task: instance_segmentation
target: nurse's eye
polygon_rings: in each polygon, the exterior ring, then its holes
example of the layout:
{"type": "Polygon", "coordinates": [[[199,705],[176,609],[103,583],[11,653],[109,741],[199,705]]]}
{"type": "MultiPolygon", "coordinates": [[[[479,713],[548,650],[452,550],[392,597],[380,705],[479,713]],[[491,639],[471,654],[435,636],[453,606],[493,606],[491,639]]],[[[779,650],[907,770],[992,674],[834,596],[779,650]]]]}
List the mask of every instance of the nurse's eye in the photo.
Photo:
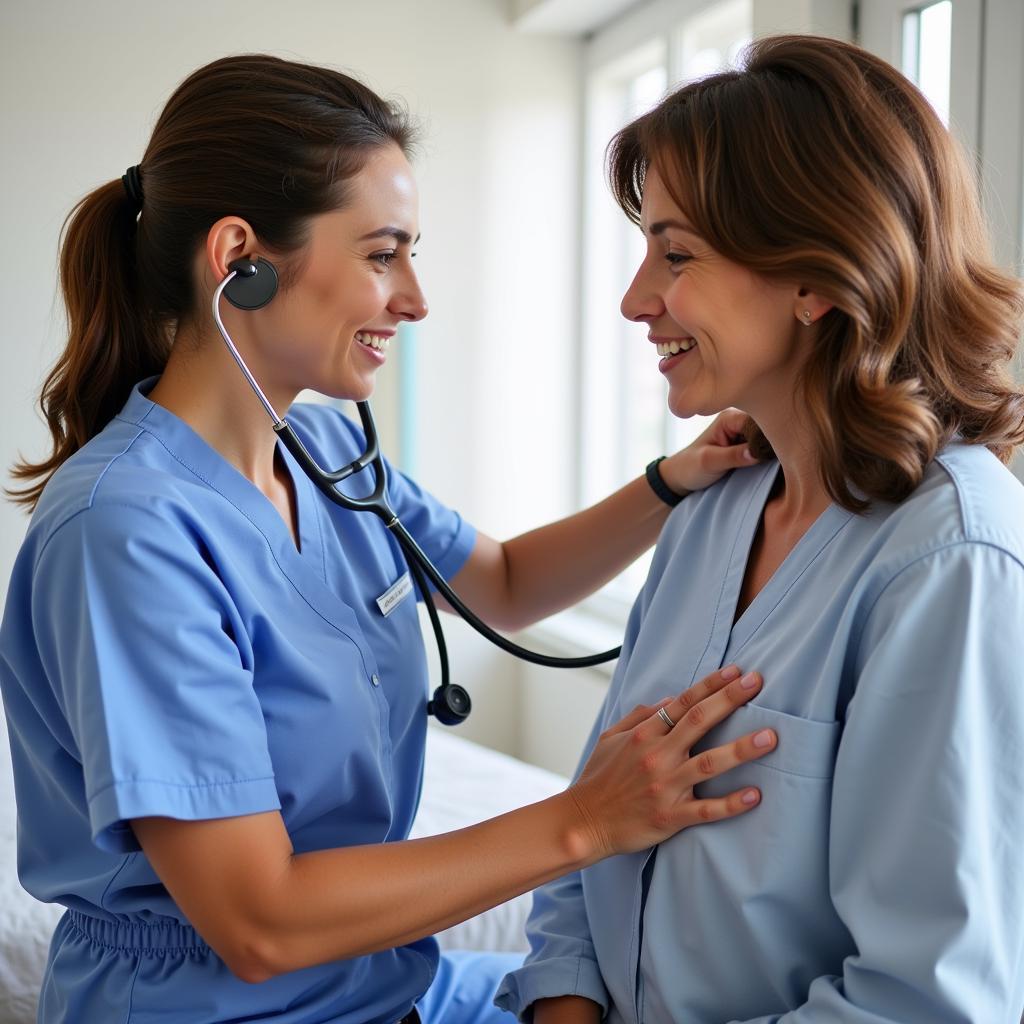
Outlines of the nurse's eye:
{"type": "Polygon", "coordinates": [[[675,269],[680,267],[692,259],[691,255],[679,252],[669,252],[664,256],[670,266],[675,269]]]}
{"type": "Polygon", "coordinates": [[[386,269],[389,268],[393,260],[397,258],[398,252],[394,250],[384,252],[371,254],[370,259],[376,262],[386,269]]]}

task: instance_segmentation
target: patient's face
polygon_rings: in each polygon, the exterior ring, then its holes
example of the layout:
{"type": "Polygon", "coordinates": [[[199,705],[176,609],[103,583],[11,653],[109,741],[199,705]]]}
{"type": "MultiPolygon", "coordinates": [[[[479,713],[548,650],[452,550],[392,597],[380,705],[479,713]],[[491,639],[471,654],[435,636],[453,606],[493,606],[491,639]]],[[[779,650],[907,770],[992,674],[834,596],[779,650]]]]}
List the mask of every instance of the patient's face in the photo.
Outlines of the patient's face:
{"type": "Polygon", "coordinates": [[[769,410],[777,412],[780,402],[791,403],[798,371],[809,344],[804,328],[797,320],[798,286],[773,282],[718,254],[695,231],[652,165],[646,176],[640,221],[647,243],[646,255],[622,301],[621,310],[626,318],[648,324],[650,342],[659,345],[659,368],[669,384],[668,406],[676,416],[711,415],[729,406],[740,407],[760,421],[769,410]]]}

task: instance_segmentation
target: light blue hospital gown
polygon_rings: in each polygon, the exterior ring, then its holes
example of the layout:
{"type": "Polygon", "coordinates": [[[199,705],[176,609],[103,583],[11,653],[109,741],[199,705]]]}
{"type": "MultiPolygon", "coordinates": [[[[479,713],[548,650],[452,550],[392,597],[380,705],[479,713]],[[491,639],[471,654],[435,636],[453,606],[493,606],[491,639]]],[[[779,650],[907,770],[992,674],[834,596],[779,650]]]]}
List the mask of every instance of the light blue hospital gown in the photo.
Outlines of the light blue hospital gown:
{"type": "Polygon", "coordinates": [[[529,927],[532,951],[524,968],[506,978],[498,1003],[520,1014],[545,995],[580,994],[608,1008],[608,1021],[653,1024],[1017,1024],[1024,1004],[1024,487],[984,448],[952,445],[930,466],[920,487],[900,505],[880,504],[861,518],[832,505],[818,519],[734,625],[733,619],[750,547],[778,468],[776,462],[737,473],[678,506],[662,533],[647,584],[633,609],[622,658],[595,732],[636,706],[674,693],[729,662],[764,674],[764,690],[699,745],[704,749],[766,726],[778,731],[778,750],[701,787],[705,796],[758,785],[763,803],[747,816],[684,831],[653,850],[615,857],[538,890],[529,927]]]}
{"type": "MultiPolygon", "coordinates": [[[[192,929],[141,853],[127,821],[149,815],[204,819],[280,810],[296,851],[405,839],[416,810],[422,778],[428,676],[415,600],[407,597],[385,618],[375,601],[407,571],[396,544],[376,516],[341,511],[321,496],[285,455],[296,488],[301,554],[271,502],[179,419],[144,396],[147,384],[134,391],[120,416],[61,468],[46,488],[13,571],[0,638],[0,675],[12,746],[19,817],[19,873],[24,886],[39,899],[68,906],[54,937],[41,998],[40,1020],[46,1024],[185,1024],[269,1020],[284,1024],[390,1024],[407,1013],[435,977],[440,954],[433,938],[365,957],[290,972],[255,986],[236,979],[192,929]]],[[[448,578],[462,566],[474,544],[474,530],[397,472],[389,472],[389,497],[400,518],[448,578]]],[[[297,405],[288,419],[321,464],[338,467],[362,452],[362,434],[333,408],[297,405]]],[[[441,981],[424,1007],[426,1020],[478,1020],[443,1008],[465,963],[441,961],[441,981]]],[[[354,493],[369,491],[369,472],[354,493]]]]}

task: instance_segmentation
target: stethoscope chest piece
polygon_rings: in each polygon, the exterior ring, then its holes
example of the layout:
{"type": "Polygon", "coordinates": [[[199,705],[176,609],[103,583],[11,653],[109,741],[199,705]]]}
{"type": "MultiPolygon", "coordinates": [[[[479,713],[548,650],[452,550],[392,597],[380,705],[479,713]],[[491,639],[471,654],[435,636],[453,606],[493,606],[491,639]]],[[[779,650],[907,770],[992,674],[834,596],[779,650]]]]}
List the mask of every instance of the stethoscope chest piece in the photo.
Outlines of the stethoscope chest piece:
{"type": "Polygon", "coordinates": [[[467,691],[457,684],[445,683],[438,687],[427,707],[427,713],[436,717],[444,725],[458,725],[469,716],[472,707],[470,697],[467,691]]]}

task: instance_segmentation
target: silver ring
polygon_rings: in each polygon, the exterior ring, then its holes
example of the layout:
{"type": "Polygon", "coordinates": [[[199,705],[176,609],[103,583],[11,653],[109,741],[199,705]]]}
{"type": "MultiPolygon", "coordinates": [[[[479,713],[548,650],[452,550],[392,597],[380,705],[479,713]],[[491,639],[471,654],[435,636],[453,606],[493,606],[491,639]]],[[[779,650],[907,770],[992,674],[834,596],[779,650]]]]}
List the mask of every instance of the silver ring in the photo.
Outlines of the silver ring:
{"type": "Polygon", "coordinates": [[[664,707],[658,708],[657,716],[667,725],[670,730],[673,729],[676,723],[672,719],[667,712],[664,707]]]}

